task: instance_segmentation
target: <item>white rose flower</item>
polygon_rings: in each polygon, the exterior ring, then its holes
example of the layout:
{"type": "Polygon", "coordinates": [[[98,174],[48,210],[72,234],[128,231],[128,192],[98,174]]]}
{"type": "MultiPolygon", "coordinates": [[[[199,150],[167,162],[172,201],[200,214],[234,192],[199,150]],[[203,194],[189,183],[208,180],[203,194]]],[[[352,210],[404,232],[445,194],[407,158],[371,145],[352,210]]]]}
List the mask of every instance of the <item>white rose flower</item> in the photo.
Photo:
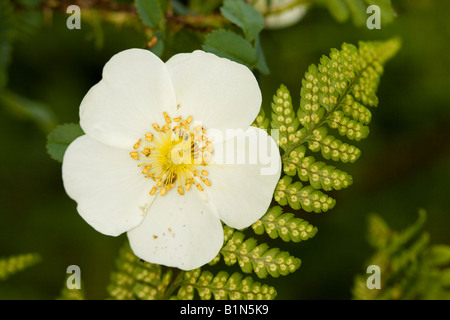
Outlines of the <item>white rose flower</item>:
{"type": "Polygon", "coordinates": [[[222,221],[231,227],[239,229],[247,227],[259,219],[267,210],[280,175],[281,165],[279,150],[274,140],[264,131],[250,126],[260,110],[261,93],[256,79],[247,67],[202,51],[175,55],[165,63],[148,50],[131,49],[116,54],[104,67],[102,80],[91,88],[82,101],[80,108],[80,124],[85,133],[70,144],[64,156],[62,170],[64,186],[68,195],[77,202],[77,211],[90,225],[103,234],[114,236],[127,232],[131,248],[138,257],[149,262],[190,270],[206,264],[216,256],[223,244],[222,221]]]}
{"type": "Polygon", "coordinates": [[[295,0],[253,0],[252,2],[254,6],[258,11],[264,15],[264,24],[266,28],[271,29],[276,29],[288,27],[294,25],[304,17],[308,10],[308,6],[306,4],[302,4],[301,1],[295,0]]]}

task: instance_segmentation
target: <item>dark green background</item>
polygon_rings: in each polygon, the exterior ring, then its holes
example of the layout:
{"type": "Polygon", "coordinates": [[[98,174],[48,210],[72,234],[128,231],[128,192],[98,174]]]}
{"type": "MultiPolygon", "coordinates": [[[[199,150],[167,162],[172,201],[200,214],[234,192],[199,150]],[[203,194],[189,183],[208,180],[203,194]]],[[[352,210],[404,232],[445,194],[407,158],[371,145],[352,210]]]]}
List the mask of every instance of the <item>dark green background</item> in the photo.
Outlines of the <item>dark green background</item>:
{"type": "MultiPolygon", "coordinates": [[[[302,259],[302,267],[292,275],[267,281],[276,286],[279,299],[350,299],[354,275],[365,271],[365,260],[373,253],[366,241],[366,218],[371,211],[381,214],[393,228],[402,229],[417,219],[418,208],[425,208],[429,214],[426,229],[430,232],[432,243],[450,244],[450,212],[448,205],[450,174],[450,74],[449,53],[450,25],[448,17],[450,1],[393,0],[398,12],[395,22],[375,31],[356,27],[350,22],[342,24],[334,21],[326,10],[313,7],[302,21],[293,27],[280,30],[264,30],[261,40],[271,74],[259,77],[264,107],[269,111],[271,98],[280,84],[285,84],[291,92],[295,106],[298,106],[301,80],[308,66],[319,61],[320,56],[344,42],[356,43],[360,40],[381,40],[400,35],[403,42],[402,50],[387,65],[379,89],[380,106],[374,110],[370,136],[359,144],[363,154],[354,166],[338,165],[353,175],[355,183],[349,188],[332,194],[337,200],[337,206],[327,214],[298,213],[319,228],[316,238],[300,244],[275,243],[302,259]]],[[[39,252],[43,259],[41,263],[0,283],[0,299],[55,299],[64,285],[67,266],[74,264],[80,266],[84,288],[89,299],[102,299],[106,297],[106,287],[118,248],[127,237],[112,238],[98,233],[77,215],[75,203],[65,195],[61,179],[61,165],[46,154],[46,131],[35,122],[2,105],[0,109],[1,150],[0,171],[2,189],[0,203],[0,257],[27,252],[39,252]]],[[[12,62],[9,69],[9,89],[29,98],[47,104],[54,123],[78,122],[78,106],[86,91],[101,78],[102,67],[111,56],[121,50],[144,46],[144,36],[134,30],[104,25],[104,46],[100,49],[96,47],[92,25],[82,24],[82,30],[67,30],[66,25],[67,14],[53,16],[38,32],[15,41],[12,62]]],[[[188,51],[201,47],[193,35],[179,38],[176,51],[188,51]]]]}

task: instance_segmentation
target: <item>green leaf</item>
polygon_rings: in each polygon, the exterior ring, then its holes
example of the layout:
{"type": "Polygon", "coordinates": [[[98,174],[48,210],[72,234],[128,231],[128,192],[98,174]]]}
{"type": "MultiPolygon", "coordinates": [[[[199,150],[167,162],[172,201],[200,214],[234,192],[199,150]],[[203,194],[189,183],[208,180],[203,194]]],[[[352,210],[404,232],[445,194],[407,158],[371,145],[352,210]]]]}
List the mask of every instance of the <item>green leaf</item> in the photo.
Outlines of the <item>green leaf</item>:
{"type": "Polygon", "coordinates": [[[376,5],[380,8],[381,14],[381,20],[382,24],[386,24],[392,22],[396,16],[396,12],[392,6],[391,0],[365,0],[365,1],[368,5],[376,5]]]}
{"type": "Polygon", "coordinates": [[[261,46],[260,39],[258,36],[256,39],[255,49],[256,47],[256,58],[257,60],[256,65],[256,69],[260,71],[262,74],[266,75],[270,74],[270,70],[268,66],[265,58],[264,53],[261,46]]]}
{"type": "Polygon", "coordinates": [[[220,29],[222,30],[215,30],[207,35],[203,47],[205,51],[213,53],[218,56],[226,58],[245,65],[252,69],[256,63],[256,52],[252,45],[243,37],[231,31],[220,29]]]}
{"type": "Polygon", "coordinates": [[[350,14],[349,9],[345,3],[341,0],[325,0],[325,3],[327,7],[329,12],[336,21],[340,22],[344,22],[348,19],[349,15],[350,14]]]}
{"type": "Polygon", "coordinates": [[[263,30],[264,20],[260,12],[259,12],[251,5],[240,0],[225,0],[223,5],[220,9],[222,14],[226,19],[240,27],[243,31],[247,40],[251,41],[255,40],[260,31],[263,30]]]}
{"type": "Polygon", "coordinates": [[[381,14],[381,20],[382,24],[386,24],[392,22],[396,16],[396,12],[392,6],[391,0],[321,0],[324,4],[333,18],[340,23],[345,22],[351,17],[355,26],[365,26],[368,17],[369,17],[366,11],[368,6],[372,5],[376,5],[380,8],[381,14]]]}
{"type": "Polygon", "coordinates": [[[151,53],[152,52],[159,57],[162,57],[165,47],[165,42],[163,38],[164,35],[163,34],[161,31],[157,31],[159,32],[156,32],[154,36],[155,36],[157,40],[156,45],[150,48],[151,53]]]}
{"type": "Polygon", "coordinates": [[[70,143],[80,136],[84,134],[83,130],[81,128],[78,124],[68,123],[70,124],[64,124],[57,127],[47,136],[47,151],[50,156],[57,161],[62,162],[64,154],[66,150],[70,143]]]}
{"type": "Polygon", "coordinates": [[[135,0],[136,8],[137,8],[137,12],[143,24],[151,28],[157,28],[160,24],[163,19],[163,12],[160,4],[158,0],[135,0]]]}
{"type": "Polygon", "coordinates": [[[56,121],[56,117],[50,108],[46,104],[26,98],[11,91],[7,90],[2,90],[4,91],[0,91],[0,104],[9,111],[13,115],[20,119],[26,119],[34,121],[45,133],[49,132],[55,125],[56,121]]]}
{"type": "Polygon", "coordinates": [[[349,8],[350,11],[353,19],[353,21],[356,26],[360,26],[365,25],[366,20],[367,18],[366,11],[367,7],[365,5],[362,0],[345,0],[346,3],[349,8]]]}
{"type": "Polygon", "coordinates": [[[196,13],[196,14],[209,15],[211,14],[218,9],[218,7],[222,4],[222,0],[207,0],[209,1],[201,0],[197,0],[181,1],[175,0],[174,2],[173,0],[174,6],[179,6],[179,4],[176,4],[181,2],[188,3],[188,7],[189,11],[196,13]]]}

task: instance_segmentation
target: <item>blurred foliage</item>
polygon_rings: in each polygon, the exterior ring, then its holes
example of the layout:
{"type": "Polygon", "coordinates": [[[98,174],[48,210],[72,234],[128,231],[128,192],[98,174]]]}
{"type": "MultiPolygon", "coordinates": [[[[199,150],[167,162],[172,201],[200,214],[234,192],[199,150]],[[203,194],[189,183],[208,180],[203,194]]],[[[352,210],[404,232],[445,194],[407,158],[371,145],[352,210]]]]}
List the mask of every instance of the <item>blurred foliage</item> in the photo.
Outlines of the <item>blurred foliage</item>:
{"type": "MultiPolygon", "coordinates": [[[[221,1],[211,1],[211,8],[202,7],[201,1],[173,1],[171,23],[162,33],[142,28],[142,23],[135,15],[131,20],[126,9],[133,5],[131,1],[119,1],[113,10],[96,10],[82,7],[81,30],[69,30],[66,26],[66,2],[30,0],[12,1],[0,0],[0,116],[1,144],[5,150],[1,159],[0,175],[4,191],[0,203],[0,256],[8,256],[23,252],[38,252],[43,258],[39,264],[11,277],[0,286],[0,299],[54,299],[60,295],[67,266],[75,264],[81,267],[86,297],[104,299],[118,250],[125,237],[109,238],[98,233],[77,216],[75,203],[66,196],[62,184],[59,164],[46,155],[46,134],[59,123],[78,122],[78,107],[86,91],[100,79],[103,65],[114,53],[131,47],[154,48],[159,42],[159,53],[164,60],[178,52],[186,52],[201,48],[210,25],[220,26],[245,37],[238,25],[226,22],[217,13],[211,21],[178,20],[177,15],[186,12],[206,13],[220,6],[221,1]],[[20,156],[11,150],[26,150],[26,156],[20,156]]],[[[301,255],[304,262],[300,271],[286,277],[276,279],[278,299],[350,299],[353,280],[372,252],[365,240],[365,220],[368,212],[383,212],[383,218],[395,228],[414,222],[416,209],[423,206],[428,212],[428,229],[433,243],[450,243],[449,227],[450,221],[446,199],[450,174],[450,98],[448,90],[450,83],[449,43],[450,23],[447,18],[450,3],[442,1],[392,1],[397,17],[379,30],[356,27],[350,19],[340,22],[334,19],[326,7],[319,5],[310,6],[307,15],[295,26],[277,30],[262,30],[257,41],[250,45],[262,52],[270,74],[257,76],[263,93],[263,108],[270,115],[272,96],[282,82],[288,88],[300,88],[301,79],[310,64],[342,43],[386,39],[398,36],[402,38],[403,48],[389,64],[379,88],[378,97],[384,108],[375,110],[369,138],[361,143],[364,153],[352,167],[355,179],[351,188],[332,195],[339,203],[328,216],[312,215],[302,211],[295,212],[297,217],[305,218],[320,229],[320,235],[302,245],[301,250],[293,243],[284,248],[295,256],[301,255]]],[[[293,104],[299,105],[299,92],[292,95],[293,104]]]]}
{"type": "Polygon", "coordinates": [[[370,244],[376,251],[372,257],[367,261],[367,265],[377,265],[380,269],[380,281],[379,288],[369,289],[366,283],[368,275],[358,275],[355,279],[354,287],[352,291],[354,299],[371,300],[375,299],[388,300],[450,300],[450,246],[444,245],[430,245],[430,235],[423,230],[426,219],[426,212],[421,210],[417,221],[407,228],[401,231],[391,230],[383,219],[379,216],[374,214],[369,217],[369,230],[368,239],[370,244]]]}
{"type": "Polygon", "coordinates": [[[39,254],[33,253],[23,254],[11,256],[7,258],[0,258],[0,281],[6,280],[11,276],[19,272],[40,262],[41,258],[39,254]]]}

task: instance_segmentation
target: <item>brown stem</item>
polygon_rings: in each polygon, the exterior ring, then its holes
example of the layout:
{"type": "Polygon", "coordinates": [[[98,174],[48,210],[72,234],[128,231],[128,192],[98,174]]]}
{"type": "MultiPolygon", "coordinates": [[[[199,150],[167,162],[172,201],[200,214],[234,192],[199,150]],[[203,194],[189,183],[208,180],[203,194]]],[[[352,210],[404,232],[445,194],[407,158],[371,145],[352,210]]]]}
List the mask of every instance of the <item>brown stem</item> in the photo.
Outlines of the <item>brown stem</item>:
{"type": "MultiPolygon", "coordinates": [[[[187,15],[176,15],[174,14],[171,6],[169,6],[165,16],[167,23],[174,25],[188,28],[203,32],[210,31],[211,28],[217,28],[222,27],[228,23],[224,17],[220,14],[202,15],[189,14],[187,15]]],[[[95,10],[103,14],[102,17],[107,17],[113,14],[120,14],[128,20],[136,19],[137,15],[137,11],[134,4],[124,4],[111,1],[101,0],[72,0],[69,5],[76,5],[80,7],[81,11],[86,10],[95,10]]],[[[44,11],[54,11],[62,13],[66,13],[67,8],[69,4],[65,1],[51,0],[46,0],[40,4],[40,9],[44,11]]],[[[20,5],[16,3],[16,8],[21,9],[20,5]]],[[[112,19],[105,19],[111,22],[115,21],[112,19]]],[[[120,22],[124,22],[122,18],[120,22]]]]}

